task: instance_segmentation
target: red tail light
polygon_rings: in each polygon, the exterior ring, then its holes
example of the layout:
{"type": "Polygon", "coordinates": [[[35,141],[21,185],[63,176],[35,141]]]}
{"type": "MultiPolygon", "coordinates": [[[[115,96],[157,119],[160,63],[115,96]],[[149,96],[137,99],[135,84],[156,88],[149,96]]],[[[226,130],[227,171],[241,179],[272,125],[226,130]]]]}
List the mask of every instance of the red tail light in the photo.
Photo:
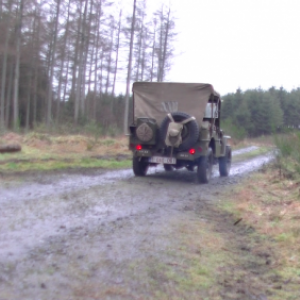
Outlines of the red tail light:
{"type": "Polygon", "coordinates": [[[142,150],[142,145],[136,145],[136,150],[138,151],[142,150]]]}
{"type": "Polygon", "coordinates": [[[189,152],[192,156],[193,155],[196,153],[196,150],[192,148],[192,149],[189,150],[189,152]]]}

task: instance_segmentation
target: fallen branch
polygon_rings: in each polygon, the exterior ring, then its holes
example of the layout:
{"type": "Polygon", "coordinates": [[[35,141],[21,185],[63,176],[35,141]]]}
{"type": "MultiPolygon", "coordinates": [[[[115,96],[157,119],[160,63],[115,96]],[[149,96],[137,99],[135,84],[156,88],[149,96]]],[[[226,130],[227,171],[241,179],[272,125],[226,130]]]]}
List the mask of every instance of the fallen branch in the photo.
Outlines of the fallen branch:
{"type": "Polygon", "coordinates": [[[242,221],[242,218],[238,219],[233,225],[235,226],[236,225],[241,221],[242,221]]]}

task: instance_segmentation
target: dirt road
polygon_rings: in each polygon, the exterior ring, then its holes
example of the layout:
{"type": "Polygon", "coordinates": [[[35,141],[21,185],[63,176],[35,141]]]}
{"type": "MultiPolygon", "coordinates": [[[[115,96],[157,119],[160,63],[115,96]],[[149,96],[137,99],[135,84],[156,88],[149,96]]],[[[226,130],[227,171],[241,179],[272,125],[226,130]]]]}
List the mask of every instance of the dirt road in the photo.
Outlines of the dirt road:
{"type": "MultiPolygon", "coordinates": [[[[86,171],[80,174],[33,174],[26,176],[11,178],[2,177],[0,183],[0,300],[23,299],[231,299],[268,299],[268,294],[259,279],[266,265],[264,256],[255,257],[262,260],[261,264],[256,261],[251,264],[252,255],[245,260],[243,253],[248,251],[245,233],[249,228],[233,232],[231,217],[214,209],[223,192],[231,188],[250,172],[259,168],[270,160],[272,156],[263,156],[232,164],[231,177],[221,179],[216,172],[214,177],[208,185],[196,185],[194,173],[187,171],[166,172],[159,168],[151,169],[148,176],[141,178],[134,177],[132,170],[114,171],[86,171]],[[221,247],[228,249],[234,246],[241,254],[240,264],[234,269],[228,268],[224,272],[218,267],[219,260],[207,253],[216,267],[215,274],[199,274],[201,281],[198,286],[193,280],[187,281],[189,270],[195,264],[182,253],[192,253],[197,260],[205,259],[205,254],[199,249],[190,249],[186,241],[192,231],[184,231],[188,224],[192,226],[198,223],[206,225],[218,235],[223,235],[229,244],[221,247]],[[234,279],[236,272],[243,273],[236,282],[228,282],[234,279]],[[203,279],[214,277],[214,287],[203,279]],[[245,275],[249,278],[247,288],[244,279],[245,275]],[[229,241],[233,236],[236,241],[229,241]]],[[[197,237],[203,243],[206,232],[196,233],[197,237]]]]}

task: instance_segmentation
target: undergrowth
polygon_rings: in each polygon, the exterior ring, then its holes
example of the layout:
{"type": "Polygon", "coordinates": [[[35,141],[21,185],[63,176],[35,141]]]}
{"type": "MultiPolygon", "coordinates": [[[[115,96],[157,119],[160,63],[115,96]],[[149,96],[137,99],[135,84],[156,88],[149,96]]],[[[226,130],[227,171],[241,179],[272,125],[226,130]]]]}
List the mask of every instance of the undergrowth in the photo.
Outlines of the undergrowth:
{"type": "Polygon", "coordinates": [[[300,208],[300,174],[294,173],[292,178],[283,173],[275,164],[264,168],[258,173],[254,174],[245,182],[229,193],[220,206],[224,210],[235,215],[237,220],[241,220],[242,224],[246,224],[255,230],[253,234],[253,239],[259,236],[261,240],[266,242],[261,242],[261,249],[266,249],[271,248],[275,253],[276,259],[272,258],[268,263],[272,272],[280,279],[280,284],[275,286],[276,292],[269,298],[278,300],[285,299],[299,299],[300,295],[299,287],[300,281],[300,228],[299,224],[300,208]]]}
{"type": "Polygon", "coordinates": [[[275,144],[278,150],[277,161],[277,165],[282,175],[292,177],[296,174],[300,174],[300,131],[292,131],[285,134],[279,135],[275,135],[274,138],[275,144]]]}
{"type": "Polygon", "coordinates": [[[121,137],[115,138],[97,135],[99,133],[80,135],[81,134],[71,135],[57,135],[40,132],[32,132],[25,134],[19,134],[11,132],[0,136],[0,143],[6,144],[15,143],[20,144],[22,148],[21,152],[9,153],[0,153],[0,171],[5,172],[23,172],[31,170],[54,170],[76,168],[127,168],[131,166],[131,154],[128,148],[128,137],[121,137]]]}

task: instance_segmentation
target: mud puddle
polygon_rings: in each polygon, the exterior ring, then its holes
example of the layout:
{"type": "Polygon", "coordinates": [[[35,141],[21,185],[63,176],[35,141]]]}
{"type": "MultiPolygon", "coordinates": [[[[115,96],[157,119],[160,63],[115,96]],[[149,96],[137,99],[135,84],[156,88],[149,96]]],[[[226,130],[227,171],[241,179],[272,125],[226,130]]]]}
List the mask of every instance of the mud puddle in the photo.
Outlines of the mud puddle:
{"type": "MultiPolygon", "coordinates": [[[[218,201],[218,195],[227,187],[238,182],[242,177],[268,163],[274,156],[266,155],[232,165],[232,176],[225,178],[218,177],[217,173],[208,185],[198,185],[195,181],[195,174],[188,171],[165,172],[159,167],[151,169],[148,176],[144,178],[137,178],[133,176],[132,170],[128,170],[94,173],[90,175],[71,174],[38,176],[19,183],[0,188],[0,299],[164,299],[157,296],[154,292],[153,280],[159,283],[160,279],[146,272],[154,262],[159,265],[170,262],[168,254],[178,247],[174,223],[183,220],[195,212],[205,219],[213,218],[218,225],[219,219],[212,216],[211,206],[218,201]]],[[[189,299],[199,299],[195,295],[189,299]]]]}
{"type": "Polygon", "coordinates": [[[257,150],[260,148],[256,146],[248,146],[250,147],[243,148],[236,150],[232,151],[233,156],[234,155],[238,155],[247,153],[252,151],[257,150]]]}

